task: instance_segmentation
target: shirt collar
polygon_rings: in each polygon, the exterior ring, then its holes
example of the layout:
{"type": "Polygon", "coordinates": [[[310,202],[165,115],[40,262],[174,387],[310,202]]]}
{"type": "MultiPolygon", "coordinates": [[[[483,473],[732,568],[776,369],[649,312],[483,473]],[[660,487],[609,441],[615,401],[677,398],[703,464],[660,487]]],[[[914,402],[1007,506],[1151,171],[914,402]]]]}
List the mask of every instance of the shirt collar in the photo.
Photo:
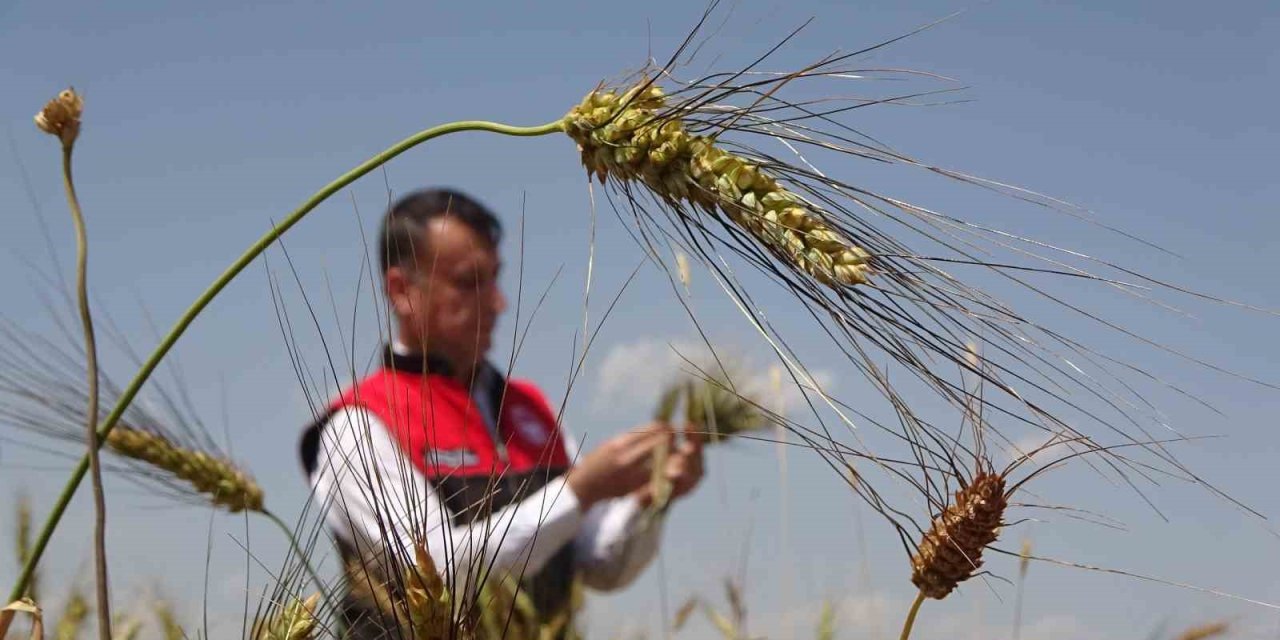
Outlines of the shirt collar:
{"type": "MultiPolygon", "coordinates": [[[[383,363],[385,368],[401,372],[423,375],[430,374],[449,376],[453,376],[454,368],[445,358],[429,352],[424,355],[413,351],[397,339],[392,341],[384,350],[383,363]]],[[[477,380],[482,386],[492,382],[491,378],[501,378],[500,374],[487,360],[479,364],[476,374],[477,380]]]]}
{"type": "Polygon", "coordinates": [[[383,358],[383,364],[385,368],[405,373],[420,374],[435,374],[448,376],[452,375],[453,369],[452,365],[445,359],[436,355],[428,353],[424,355],[412,351],[399,340],[395,340],[384,349],[383,358]]]}

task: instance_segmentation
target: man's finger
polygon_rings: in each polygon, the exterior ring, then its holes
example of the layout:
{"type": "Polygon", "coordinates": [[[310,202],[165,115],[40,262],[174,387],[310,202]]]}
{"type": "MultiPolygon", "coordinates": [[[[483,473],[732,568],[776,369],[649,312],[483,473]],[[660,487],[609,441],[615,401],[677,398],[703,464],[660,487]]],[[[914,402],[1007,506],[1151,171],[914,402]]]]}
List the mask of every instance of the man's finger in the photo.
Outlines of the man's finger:
{"type": "Polygon", "coordinates": [[[620,438],[627,442],[636,441],[671,433],[673,432],[672,428],[668,425],[656,422],[632,429],[626,433],[620,438]]]}
{"type": "Polygon", "coordinates": [[[692,425],[687,425],[684,429],[685,441],[696,444],[700,446],[708,441],[710,435],[706,428],[692,425]]]}
{"type": "Polygon", "coordinates": [[[633,441],[627,443],[627,448],[636,450],[647,453],[651,451],[665,442],[675,451],[674,433],[669,428],[665,430],[661,429],[643,433],[633,441]]]}

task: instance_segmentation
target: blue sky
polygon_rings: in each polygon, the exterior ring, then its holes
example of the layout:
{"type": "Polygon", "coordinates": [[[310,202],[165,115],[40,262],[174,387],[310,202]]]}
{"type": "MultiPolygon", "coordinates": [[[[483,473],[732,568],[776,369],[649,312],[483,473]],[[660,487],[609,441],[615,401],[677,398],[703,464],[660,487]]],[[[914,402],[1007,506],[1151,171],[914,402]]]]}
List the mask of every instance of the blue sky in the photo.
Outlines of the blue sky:
{"type": "MultiPolygon", "coordinates": [[[[699,8],[678,2],[493,4],[477,3],[8,3],[0,5],[0,115],[9,147],[0,159],[0,292],[5,315],[33,331],[50,332],[28,264],[49,265],[38,219],[45,219],[66,270],[72,246],[53,142],[31,126],[31,114],[67,83],[84,92],[87,108],[75,169],[92,236],[92,290],[137,346],[155,341],[140,305],[163,327],[240,251],[320,185],[396,140],[432,124],[473,117],[530,125],[556,119],[595,85],[672,51],[696,18],[699,8]]],[[[721,69],[746,63],[811,16],[813,23],[771,62],[780,71],[892,37],[963,8],[967,13],[864,59],[865,66],[920,69],[956,79],[970,102],[933,107],[861,110],[849,121],[895,148],[930,162],[1030,188],[1085,206],[1099,219],[1173,250],[1176,258],[1042,209],[910,171],[888,171],[845,160],[822,168],[927,206],[1103,255],[1183,287],[1280,309],[1273,254],[1278,245],[1275,105],[1280,95],[1280,13],[1267,3],[1057,2],[801,2],[740,2],[701,62],[721,69]]],[[[791,451],[784,483],[773,446],[743,443],[711,455],[711,478],[671,521],[663,563],[626,592],[592,600],[593,629],[653,628],[664,590],[671,606],[693,591],[718,597],[718,580],[746,565],[749,603],[762,633],[808,635],[823,598],[843,603],[842,637],[886,637],[912,596],[904,553],[885,525],[857,503],[814,455],[791,451]]],[[[320,207],[284,240],[308,296],[321,307],[324,337],[349,336],[355,307],[363,356],[376,338],[367,281],[360,283],[361,228],[371,233],[388,194],[440,183],[470,190],[502,214],[512,237],[507,262],[524,264],[525,302],[551,287],[516,367],[557,397],[564,394],[575,329],[580,328],[590,222],[590,195],[572,143],[560,137],[524,140],[464,133],[414,150],[320,207]]],[[[1123,533],[1056,516],[1009,530],[1007,547],[1029,538],[1045,555],[1144,573],[1280,603],[1275,541],[1264,525],[1185,483],[1165,482],[1152,493],[1167,523],[1133,495],[1080,468],[1052,474],[1033,486],[1043,500],[1101,511],[1126,523],[1123,533]]],[[[293,516],[307,495],[292,448],[309,412],[277,328],[266,272],[260,261],[226,291],[181,341],[178,354],[201,415],[264,484],[271,507],[293,516]]],[[[1182,448],[1191,466],[1267,516],[1278,514],[1275,421],[1280,395],[1141,346],[1026,296],[1009,300],[1112,354],[1136,360],[1213,401],[1223,416],[1156,389],[1152,395],[1176,426],[1189,433],[1227,435],[1182,448]]],[[[166,503],[119,482],[111,484],[113,567],[119,601],[158,578],[174,597],[193,604],[202,598],[206,537],[213,541],[208,603],[215,638],[237,627],[244,582],[243,521],[166,503]]],[[[1105,574],[1035,565],[1027,586],[1024,638],[1131,637],[1156,629],[1228,617],[1257,637],[1280,623],[1266,608],[1105,574]]],[[[645,419],[671,344],[690,345],[697,335],[659,270],[646,266],[606,324],[567,405],[567,421],[575,433],[598,439],[645,419]]],[[[1149,337],[1242,374],[1277,382],[1276,317],[1174,296],[1193,320],[1070,284],[1062,289],[1149,337]]],[[[1008,637],[1013,587],[993,578],[923,610],[921,637],[1008,637]]],[[[873,409],[878,399],[777,291],[761,290],[762,301],[838,398],[873,409]]],[[[643,256],[597,192],[596,260],[590,317],[593,323],[643,256]]],[[[708,278],[695,272],[692,297],[700,319],[720,344],[767,364],[767,349],[708,278]]],[[[0,489],[50,502],[68,463],[0,448],[0,489]]],[[[88,575],[89,503],[82,495],[55,540],[47,586],[88,575]]],[[[253,523],[250,547],[270,567],[284,548],[269,528],[253,523]]],[[[322,373],[324,354],[312,328],[297,330],[311,370],[322,373]]],[[[278,248],[269,263],[295,305],[302,301],[278,248]]],[[[1016,576],[1015,562],[993,557],[988,567],[1000,577],[1016,576]]],[[[108,358],[115,378],[130,374],[119,358],[108,358]]],[[[251,585],[260,590],[266,574],[254,568],[251,585]]],[[[7,557],[0,564],[6,584],[14,569],[7,557]]]]}

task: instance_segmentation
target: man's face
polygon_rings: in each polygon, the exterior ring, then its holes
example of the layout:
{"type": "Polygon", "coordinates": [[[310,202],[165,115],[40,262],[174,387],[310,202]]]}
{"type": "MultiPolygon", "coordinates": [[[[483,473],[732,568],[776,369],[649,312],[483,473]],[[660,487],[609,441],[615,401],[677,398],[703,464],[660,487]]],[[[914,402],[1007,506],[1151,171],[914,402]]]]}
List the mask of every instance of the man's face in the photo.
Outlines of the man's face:
{"type": "Polygon", "coordinates": [[[483,360],[491,346],[493,333],[498,317],[505,308],[506,301],[498,286],[500,263],[496,250],[486,238],[455,218],[444,216],[430,221],[425,228],[416,270],[412,271],[392,267],[387,274],[387,292],[401,325],[401,340],[411,348],[427,350],[444,357],[457,367],[467,371],[483,360]]]}

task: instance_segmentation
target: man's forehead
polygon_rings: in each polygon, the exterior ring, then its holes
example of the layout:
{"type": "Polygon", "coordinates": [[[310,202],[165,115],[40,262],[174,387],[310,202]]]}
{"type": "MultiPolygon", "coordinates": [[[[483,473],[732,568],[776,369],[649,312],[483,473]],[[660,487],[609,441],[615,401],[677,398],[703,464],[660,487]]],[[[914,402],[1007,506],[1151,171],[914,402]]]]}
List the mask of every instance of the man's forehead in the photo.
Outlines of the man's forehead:
{"type": "Polygon", "coordinates": [[[443,215],[432,218],[424,225],[424,232],[432,242],[450,242],[463,245],[479,245],[487,248],[491,246],[489,238],[482,232],[458,217],[448,214],[443,215]]]}
{"type": "Polygon", "coordinates": [[[424,258],[447,261],[451,263],[473,263],[479,261],[498,261],[496,249],[487,237],[458,218],[451,216],[443,216],[429,220],[423,230],[426,249],[424,258]]]}

